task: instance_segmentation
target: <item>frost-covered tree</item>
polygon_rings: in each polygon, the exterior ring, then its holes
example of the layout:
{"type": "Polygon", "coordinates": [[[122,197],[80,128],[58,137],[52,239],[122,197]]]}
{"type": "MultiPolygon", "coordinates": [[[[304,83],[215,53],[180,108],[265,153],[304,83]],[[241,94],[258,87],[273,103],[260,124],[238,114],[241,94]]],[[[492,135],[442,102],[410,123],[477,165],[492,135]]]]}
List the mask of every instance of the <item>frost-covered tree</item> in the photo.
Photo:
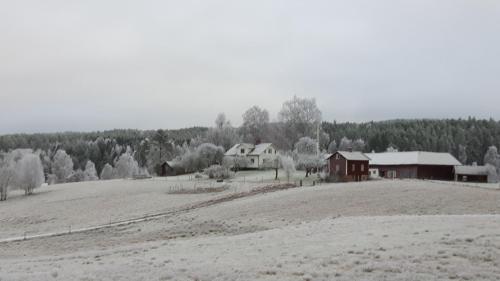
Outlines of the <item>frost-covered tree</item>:
{"type": "Polygon", "coordinates": [[[119,158],[115,165],[114,173],[115,177],[120,178],[130,178],[139,173],[139,167],[137,162],[130,153],[126,152],[127,153],[122,154],[119,158]]]}
{"type": "Polygon", "coordinates": [[[306,177],[308,177],[313,171],[314,170],[318,170],[324,165],[324,161],[321,155],[320,156],[308,154],[300,154],[298,155],[297,164],[297,168],[300,170],[305,170],[306,172],[305,178],[306,177]]]}
{"type": "Polygon", "coordinates": [[[355,151],[363,152],[366,146],[366,144],[364,140],[362,139],[356,139],[352,144],[352,150],[355,151]]]}
{"type": "Polygon", "coordinates": [[[280,156],[280,164],[287,178],[288,183],[296,170],[295,167],[295,163],[293,159],[291,157],[287,156],[280,156]]]}
{"type": "Polygon", "coordinates": [[[224,167],[231,169],[237,172],[242,169],[246,168],[250,165],[250,161],[247,157],[239,156],[225,156],[222,162],[224,167]]]}
{"type": "Polygon", "coordinates": [[[295,145],[295,149],[296,153],[301,154],[316,154],[317,152],[317,141],[309,137],[303,137],[299,139],[299,140],[295,145]]]}
{"type": "Polygon", "coordinates": [[[325,132],[321,130],[319,133],[319,145],[320,151],[324,151],[327,150],[330,144],[330,135],[325,132]]]}
{"type": "Polygon", "coordinates": [[[241,129],[245,141],[253,143],[260,143],[266,138],[266,134],[269,122],[269,113],[268,111],[257,106],[254,106],[249,109],[243,114],[243,123],[241,129]]]}
{"type": "Polygon", "coordinates": [[[464,165],[468,164],[467,163],[467,151],[466,146],[460,144],[458,147],[458,160],[464,165]]]}
{"type": "Polygon", "coordinates": [[[106,163],[103,168],[101,172],[100,179],[103,180],[108,180],[113,179],[113,167],[108,163],[106,163]]]}
{"type": "Polygon", "coordinates": [[[218,146],[222,146],[224,150],[230,149],[233,145],[242,141],[242,139],[235,128],[231,126],[230,120],[227,120],[224,113],[220,113],[217,117],[215,123],[215,128],[210,128],[207,133],[207,141],[218,146]]]}
{"type": "Polygon", "coordinates": [[[499,157],[498,150],[496,146],[490,146],[487,151],[484,157],[484,164],[489,164],[495,167],[498,167],[499,161],[499,157]]]}
{"type": "Polygon", "coordinates": [[[8,191],[9,187],[11,186],[15,178],[15,163],[9,159],[6,155],[0,155],[0,201],[3,201],[7,199],[8,191]]]}
{"type": "MultiPolygon", "coordinates": [[[[147,164],[151,171],[156,171],[154,172],[159,173],[161,169],[161,165],[167,160],[172,158],[172,154],[174,149],[174,146],[169,138],[168,133],[164,130],[157,130],[153,136],[151,144],[148,148],[148,153],[147,157],[149,160],[147,164]]],[[[128,154],[132,154],[131,148],[127,148],[128,154]]]]}
{"type": "Polygon", "coordinates": [[[484,164],[488,166],[489,166],[490,173],[489,178],[491,178],[491,181],[497,182],[498,180],[498,175],[500,171],[500,157],[498,153],[498,150],[496,146],[490,146],[487,151],[487,152],[484,157],[484,164]],[[494,174],[493,172],[492,170],[494,170],[494,174]]]}
{"type": "Polygon", "coordinates": [[[338,148],[337,149],[337,144],[335,140],[334,140],[329,144],[328,149],[328,153],[334,154],[333,153],[337,152],[338,148]]]}
{"type": "Polygon", "coordinates": [[[220,146],[217,146],[211,143],[204,143],[199,146],[196,150],[202,166],[204,167],[208,167],[212,165],[219,164],[221,164],[224,156],[224,148],[220,146]]]}
{"type": "Polygon", "coordinates": [[[67,177],[69,177],[72,173],[73,175],[73,161],[71,157],[67,154],[65,150],[58,150],[55,155],[54,158],[52,166],[53,173],[55,174],[58,183],[62,183],[66,182],[67,177]]]}
{"type": "Polygon", "coordinates": [[[353,145],[352,140],[346,137],[343,137],[340,142],[338,149],[340,151],[348,151],[353,148],[353,145]]]}
{"type": "Polygon", "coordinates": [[[398,152],[398,149],[391,145],[387,147],[386,152],[398,152]]]}
{"type": "Polygon", "coordinates": [[[495,166],[494,166],[490,164],[486,164],[487,169],[488,173],[488,182],[490,183],[494,183],[498,182],[499,178],[498,176],[498,172],[495,166]]]}
{"type": "Polygon", "coordinates": [[[23,156],[19,161],[16,166],[16,186],[24,190],[26,195],[32,194],[34,189],[40,187],[44,183],[44,179],[43,166],[40,159],[38,155],[32,153],[28,153],[23,156]]]}
{"type": "Polygon", "coordinates": [[[290,142],[290,146],[297,141],[300,137],[311,136],[315,136],[322,118],[321,112],[317,106],[315,99],[301,98],[294,96],[291,100],[284,102],[281,110],[278,114],[279,121],[284,123],[286,127],[286,135],[290,142]]]}
{"type": "Polygon", "coordinates": [[[95,166],[95,165],[93,162],[89,160],[86,164],[84,174],[84,181],[95,181],[99,179],[98,175],[97,177],[97,172],[95,166]]]}

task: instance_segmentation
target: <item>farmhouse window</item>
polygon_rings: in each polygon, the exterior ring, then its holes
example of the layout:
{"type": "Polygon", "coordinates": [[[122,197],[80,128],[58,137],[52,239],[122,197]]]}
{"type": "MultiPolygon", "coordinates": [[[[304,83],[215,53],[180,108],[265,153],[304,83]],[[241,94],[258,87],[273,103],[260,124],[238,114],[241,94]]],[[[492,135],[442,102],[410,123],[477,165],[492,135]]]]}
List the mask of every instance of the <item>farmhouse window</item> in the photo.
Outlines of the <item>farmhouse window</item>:
{"type": "Polygon", "coordinates": [[[252,165],[253,164],[255,163],[255,159],[252,158],[251,161],[252,165]]]}
{"type": "Polygon", "coordinates": [[[240,153],[241,151],[241,154],[243,154],[245,153],[245,149],[241,149],[240,153]]]}
{"type": "Polygon", "coordinates": [[[355,169],[355,164],[352,164],[352,170],[354,173],[355,169]]]}
{"type": "Polygon", "coordinates": [[[364,164],[361,164],[361,172],[364,172],[364,164]]]}
{"type": "Polygon", "coordinates": [[[336,165],[336,172],[339,172],[340,168],[340,165],[336,165]]]}
{"type": "Polygon", "coordinates": [[[269,149],[268,152],[270,154],[272,154],[272,149],[269,149]]]}

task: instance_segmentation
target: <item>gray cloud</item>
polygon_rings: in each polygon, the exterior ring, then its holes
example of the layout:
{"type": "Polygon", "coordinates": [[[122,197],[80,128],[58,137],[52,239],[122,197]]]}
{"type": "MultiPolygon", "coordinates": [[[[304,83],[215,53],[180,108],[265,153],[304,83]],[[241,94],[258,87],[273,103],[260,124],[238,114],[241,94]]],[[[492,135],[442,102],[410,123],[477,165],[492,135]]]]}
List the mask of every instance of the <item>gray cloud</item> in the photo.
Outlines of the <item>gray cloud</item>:
{"type": "Polygon", "coordinates": [[[255,103],[266,108],[275,116],[283,101],[294,95],[316,98],[326,120],[361,121],[400,118],[438,118],[475,116],[499,118],[500,90],[500,2],[492,0],[470,1],[451,0],[399,1],[110,1],[20,1],[0,2],[0,133],[125,128],[175,128],[197,125],[210,125],[218,112],[225,112],[235,124],[240,124],[243,111],[255,103]]]}

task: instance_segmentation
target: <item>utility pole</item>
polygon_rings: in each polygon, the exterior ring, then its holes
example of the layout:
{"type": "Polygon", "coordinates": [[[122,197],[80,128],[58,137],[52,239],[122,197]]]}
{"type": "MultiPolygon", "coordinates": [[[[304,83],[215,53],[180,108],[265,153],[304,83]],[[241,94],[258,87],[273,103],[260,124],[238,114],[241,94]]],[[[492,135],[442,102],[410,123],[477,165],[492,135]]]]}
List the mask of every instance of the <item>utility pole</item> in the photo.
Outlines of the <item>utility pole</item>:
{"type": "Polygon", "coordinates": [[[317,156],[321,155],[320,154],[320,124],[318,121],[317,130],[317,156]]]}
{"type": "Polygon", "coordinates": [[[316,146],[317,150],[316,171],[317,175],[319,175],[319,168],[320,162],[319,164],[320,150],[320,122],[318,122],[317,127],[317,142],[316,146]]]}

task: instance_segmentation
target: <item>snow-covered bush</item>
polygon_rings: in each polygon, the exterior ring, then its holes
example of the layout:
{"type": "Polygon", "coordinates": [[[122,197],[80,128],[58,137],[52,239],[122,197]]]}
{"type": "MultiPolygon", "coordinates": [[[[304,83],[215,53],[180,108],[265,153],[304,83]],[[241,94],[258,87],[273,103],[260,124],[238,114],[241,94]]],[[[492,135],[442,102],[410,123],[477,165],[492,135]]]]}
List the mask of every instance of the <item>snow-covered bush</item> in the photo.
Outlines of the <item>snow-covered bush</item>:
{"type": "Polygon", "coordinates": [[[227,179],[232,177],[232,174],[229,169],[227,169],[219,165],[213,165],[208,168],[205,169],[204,173],[211,179],[227,179]]]}
{"type": "Polygon", "coordinates": [[[81,182],[85,181],[85,172],[80,169],[77,169],[76,171],[71,174],[71,175],[67,177],[66,182],[68,183],[77,182],[81,182]]]}
{"type": "Polygon", "coordinates": [[[223,160],[222,164],[225,168],[232,169],[235,171],[238,171],[246,168],[251,164],[249,159],[247,157],[237,156],[227,156],[223,158],[223,160]]]}

